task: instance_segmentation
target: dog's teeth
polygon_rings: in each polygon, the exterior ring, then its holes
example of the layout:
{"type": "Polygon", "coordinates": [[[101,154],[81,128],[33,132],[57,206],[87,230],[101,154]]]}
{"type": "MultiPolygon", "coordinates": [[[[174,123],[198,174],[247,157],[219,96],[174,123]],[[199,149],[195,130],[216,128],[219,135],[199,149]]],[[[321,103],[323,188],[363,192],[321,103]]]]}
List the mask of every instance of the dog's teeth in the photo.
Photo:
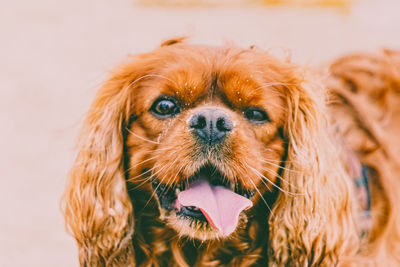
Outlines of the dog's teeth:
{"type": "Polygon", "coordinates": [[[181,192],[180,189],[176,188],[175,191],[176,196],[177,195],[181,192]]]}

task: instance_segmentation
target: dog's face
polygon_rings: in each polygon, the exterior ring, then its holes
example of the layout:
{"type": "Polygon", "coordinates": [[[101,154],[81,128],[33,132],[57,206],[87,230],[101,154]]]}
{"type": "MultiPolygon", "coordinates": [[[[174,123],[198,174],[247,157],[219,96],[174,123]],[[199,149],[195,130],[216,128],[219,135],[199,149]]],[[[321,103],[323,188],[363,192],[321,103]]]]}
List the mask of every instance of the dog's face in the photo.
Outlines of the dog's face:
{"type": "Polygon", "coordinates": [[[158,201],[162,218],[180,234],[203,240],[212,239],[228,236],[237,229],[240,224],[246,221],[246,211],[260,201],[265,203],[264,194],[275,189],[285,151],[282,130],[286,114],[285,92],[293,82],[292,69],[263,52],[255,50],[243,50],[236,48],[219,48],[179,44],[163,47],[151,53],[142,55],[137,64],[142,69],[141,75],[136,77],[130,84],[134,88],[133,118],[128,131],[126,145],[129,156],[129,182],[149,190],[158,201]]]}

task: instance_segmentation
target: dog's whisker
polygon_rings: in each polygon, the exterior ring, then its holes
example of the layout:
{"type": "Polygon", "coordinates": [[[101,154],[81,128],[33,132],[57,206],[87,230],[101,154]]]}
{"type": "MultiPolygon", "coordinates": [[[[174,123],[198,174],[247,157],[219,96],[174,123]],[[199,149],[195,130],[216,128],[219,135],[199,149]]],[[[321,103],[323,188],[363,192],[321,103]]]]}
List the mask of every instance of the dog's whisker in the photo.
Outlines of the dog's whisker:
{"type": "Polygon", "coordinates": [[[176,147],[172,146],[166,146],[168,147],[158,148],[154,150],[150,151],[151,153],[160,152],[168,150],[172,150],[175,151],[176,147]]]}
{"type": "MultiPolygon", "coordinates": [[[[144,184],[149,181],[151,182],[151,179],[157,174],[162,171],[165,167],[166,166],[162,167],[157,171],[153,174],[152,174],[148,177],[146,177],[146,178],[142,180],[144,181],[140,180],[137,181],[143,181],[138,185],[135,188],[135,189],[140,187],[144,184]]],[[[156,164],[155,166],[152,166],[154,167],[141,174],[142,175],[152,171],[156,168],[156,164]]]]}
{"type": "Polygon", "coordinates": [[[158,156],[155,156],[151,157],[137,163],[126,170],[126,172],[128,172],[137,167],[147,162],[158,158],[158,156]]]}
{"type": "Polygon", "coordinates": [[[249,175],[249,181],[253,184],[254,188],[259,195],[262,200],[270,212],[271,216],[273,216],[273,214],[272,210],[263,196],[261,192],[260,192],[258,188],[255,184],[251,177],[249,175]]]}
{"type": "MultiPolygon", "coordinates": [[[[285,179],[279,175],[274,172],[273,170],[266,168],[259,167],[264,171],[266,171],[273,175],[277,178],[281,180],[283,182],[287,184],[296,189],[297,189],[299,188],[291,184],[285,179]]],[[[303,195],[303,194],[296,193],[292,193],[292,194],[296,194],[303,195]]]]}
{"type": "MultiPolygon", "coordinates": [[[[173,162],[168,165],[170,166],[166,169],[166,173],[168,173],[169,170],[174,166],[175,166],[176,162],[178,161],[179,157],[176,157],[174,161],[173,162]]],[[[171,178],[172,176],[168,179],[167,183],[168,185],[171,181],[171,178]]],[[[162,193],[164,193],[165,189],[164,189],[162,193]]],[[[169,185],[167,188],[168,188],[167,190],[169,189],[169,185]]]]}
{"type": "Polygon", "coordinates": [[[135,133],[129,129],[127,129],[128,132],[138,138],[144,141],[154,144],[160,144],[160,142],[153,141],[145,138],[135,133]]]}
{"type": "MultiPolygon", "coordinates": [[[[156,167],[154,165],[153,167],[147,170],[146,171],[139,174],[133,177],[131,177],[128,179],[131,183],[132,182],[138,178],[144,175],[145,175],[150,172],[156,167]]],[[[147,176],[146,179],[148,178],[147,176]]]]}
{"type": "Polygon", "coordinates": [[[257,170],[251,166],[249,165],[247,165],[247,166],[260,176],[260,177],[264,179],[268,182],[273,186],[282,192],[287,194],[290,195],[296,196],[300,195],[304,195],[302,194],[300,194],[287,191],[280,187],[274,183],[269,179],[257,170]]]}
{"type": "Polygon", "coordinates": [[[286,161],[278,160],[268,159],[268,162],[274,162],[276,164],[289,163],[293,163],[293,161],[286,161]]]}
{"type": "MultiPolygon", "coordinates": [[[[153,160],[158,158],[158,156],[154,156],[137,163],[126,170],[128,172],[133,169],[145,163],[146,162],[153,160]]],[[[147,170],[147,171],[137,176],[131,178],[129,179],[134,179],[139,177],[149,172],[149,170],[147,170]]],[[[157,150],[153,150],[156,151],[160,151],[169,149],[172,147],[168,147],[163,149],[157,150]]],[[[176,151],[173,151],[173,153],[176,153],[176,151]]]]}
{"type": "MultiPolygon", "coordinates": [[[[279,160],[273,159],[266,159],[271,162],[282,163],[289,163],[294,162],[289,160],[285,160],[277,159],[279,160]]],[[[276,151],[270,148],[262,148],[262,150],[267,151],[274,152],[276,151]]]]}
{"type": "Polygon", "coordinates": [[[149,181],[150,177],[144,177],[140,179],[135,179],[135,182],[141,182],[141,184],[139,184],[139,187],[143,185],[145,182],[149,181]]]}
{"type": "MultiPolygon", "coordinates": [[[[172,178],[172,182],[176,180],[177,177],[183,168],[184,166],[183,164],[176,173],[174,177],[175,178],[172,178]]],[[[166,193],[168,193],[170,189],[170,187],[168,187],[166,193]]],[[[169,180],[166,182],[170,183],[171,181],[169,180]]]]}
{"type": "MultiPolygon", "coordinates": [[[[127,171],[127,172],[144,163],[152,160],[158,158],[158,155],[152,157],[142,160],[144,161],[138,162],[134,165],[133,165],[125,171],[127,171]]],[[[149,151],[144,151],[148,153],[153,153],[153,154],[157,152],[160,152],[174,148],[171,146],[163,148],[162,148],[149,151]]],[[[174,151],[173,151],[174,153],[176,152],[174,151]]]]}
{"type": "Polygon", "coordinates": [[[139,184],[137,185],[132,189],[136,189],[139,188],[151,180],[151,177],[147,177],[144,179],[139,181],[143,181],[139,184]]]}
{"type": "MultiPolygon", "coordinates": [[[[161,185],[163,181],[164,180],[166,175],[164,175],[160,180],[160,182],[153,191],[150,197],[144,206],[145,209],[147,206],[153,198],[155,196],[156,192],[161,185]]],[[[161,167],[158,171],[157,171],[148,178],[151,179],[163,170],[166,166],[161,167]]]]}
{"type": "MultiPolygon", "coordinates": [[[[262,184],[271,192],[272,192],[271,188],[270,188],[264,179],[261,179],[262,184]]],[[[259,175],[260,174],[256,173],[254,174],[259,175]]],[[[254,171],[252,172],[254,173],[254,171]]]]}
{"type": "Polygon", "coordinates": [[[275,163],[271,162],[268,160],[261,160],[263,159],[259,160],[263,162],[279,168],[290,172],[297,173],[298,173],[298,171],[287,168],[275,163]]]}
{"type": "MultiPolygon", "coordinates": [[[[154,189],[152,194],[147,202],[144,207],[146,207],[151,200],[155,196],[156,192],[161,185],[163,183],[167,176],[168,171],[174,166],[177,161],[178,161],[179,157],[176,157],[176,159],[166,167],[167,165],[164,166],[159,170],[155,173],[150,176],[150,179],[159,173],[166,168],[166,174],[164,174],[156,188],[154,189]]],[[[164,188],[163,192],[164,194],[164,190],[165,190],[164,188]]],[[[168,182],[166,183],[169,183],[169,179],[168,182]]]]}

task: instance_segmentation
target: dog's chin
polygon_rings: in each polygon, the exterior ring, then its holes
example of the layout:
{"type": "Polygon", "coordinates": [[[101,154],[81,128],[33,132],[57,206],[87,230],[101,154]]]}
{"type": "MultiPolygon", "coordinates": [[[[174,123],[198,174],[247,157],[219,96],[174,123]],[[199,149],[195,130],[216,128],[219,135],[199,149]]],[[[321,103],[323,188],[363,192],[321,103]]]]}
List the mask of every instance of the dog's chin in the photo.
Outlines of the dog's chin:
{"type": "Polygon", "coordinates": [[[215,167],[211,165],[205,165],[196,172],[192,177],[186,178],[184,182],[172,185],[168,185],[161,183],[158,179],[154,179],[153,185],[160,209],[161,219],[172,228],[176,230],[179,235],[203,241],[228,238],[247,224],[247,218],[245,210],[251,208],[252,204],[251,200],[254,194],[254,190],[244,189],[239,181],[234,183],[222,175],[220,171],[215,167]]]}
{"type": "Polygon", "coordinates": [[[225,239],[230,238],[235,235],[236,232],[240,231],[240,229],[245,228],[248,220],[246,213],[241,213],[239,218],[239,222],[235,231],[228,236],[221,234],[221,232],[213,227],[207,222],[202,221],[185,217],[179,215],[175,212],[168,211],[162,208],[161,209],[161,219],[166,222],[167,225],[172,228],[177,232],[180,237],[186,237],[204,242],[205,241],[221,240],[225,239]]]}

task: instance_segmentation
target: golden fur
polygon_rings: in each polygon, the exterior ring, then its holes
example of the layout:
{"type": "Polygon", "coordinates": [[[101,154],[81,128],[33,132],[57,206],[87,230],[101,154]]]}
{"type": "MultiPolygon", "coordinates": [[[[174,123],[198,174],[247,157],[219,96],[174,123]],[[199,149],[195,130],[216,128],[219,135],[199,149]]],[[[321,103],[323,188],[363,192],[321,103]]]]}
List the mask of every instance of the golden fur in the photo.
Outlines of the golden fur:
{"type": "MultiPolygon", "coordinates": [[[[381,136],[367,136],[376,146],[373,152],[378,156],[371,161],[385,166],[368,165],[367,155],[357,153],[361,160],[376,171],[372,179],[373,206],[373,227],[365,239],[360,238],[358,220],[359,208],[343,147],[339,145],[342,137],[335,137],[329,120],[328,111],[348,109],[347,103],[339,92],[347,92],[344,85],[335,86],[343,74],[337,72],[328,84],[333,93],[333,104],[327,109],[324,88],[306,77],[304,70],[290,63],[281,62],[260,49],[242,49],[234,46],[216,47],[189,45],[178,39],[165,42],[160,48],[148,53],[134,56],[116,70],[100,90],[86,118],[79,141],[79,150],[64,197],[64,211],[67,224],[78,243],[81,266],[328,266],[357,264],[361,262],[390,263],[398,261],[399,223],[399,183],[394,171],[398,166],[386,139],[379,141],[381,136]],[[222,238],[211,226],[193,225],[160,208],[150,181],[155,178],[168,185],[179,183],[194,174],[205,161],[212,162],[229,180],[258,191],[252,200],[254,206],[242,214],[236,231],[227,238],[222,238]],[[219,152],[200,156],[198,144],[191,137],[185,122],[197,107],[211,104],[224,109],[235,122],[235,130],[219,152]],[[182,112],[175,117],[163,120],[154,117],[148,110],[159,95],[170,95],[182,102],[182,112]],[[263,107],[269,115],[269,123],[255,125],[244,118],[242,111],[249,106],[263,107]]],[[[349,127],[356,130],[358,114],[350,117],[349,127]]],[[[352,141],[344,132],[343,139],[351,148],[352,141]]],[[[359,128],[360,133],[367,130],[359,128]]],[[[367,114],[359,113],[362,118],[367,114]]]]}
{"type": "Polygon", "coordinates": [[[331,75],[327,82],[328,87],[333,95],[330,107],[333,121],[346,147],[352,151],[361,163],[367,166],[370,174],[372,206],[372,223],[359,254],[364,258],[364,266],[368,264],[376,266],[400,266],[400,206],[400,162],[398,158],[400,151],[400,51],[384,50],[379,54],[353,54],[340,58],[331,64],[331,75]]]}

